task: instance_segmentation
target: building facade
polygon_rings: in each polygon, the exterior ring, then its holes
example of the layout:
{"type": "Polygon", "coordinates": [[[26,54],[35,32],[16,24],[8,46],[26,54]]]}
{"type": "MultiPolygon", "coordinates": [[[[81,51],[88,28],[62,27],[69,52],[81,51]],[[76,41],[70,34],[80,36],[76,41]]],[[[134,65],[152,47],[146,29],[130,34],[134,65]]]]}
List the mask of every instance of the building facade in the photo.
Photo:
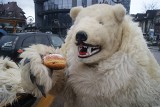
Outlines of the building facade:
{"type": "MultiPolygon", "coordinates": [[[[35,6],[35,21],[36,27],[42,31],[52,31],[54,33],[59,33],[61,35],[65,35],[67,31],[68,28],[72,25],[72,21],[68,13],[72,7],[81,6],[85,7],[94,4],[99,4],[104,3],[113,5],[115,4],[114,0],[34,0],[35,6]]],[[[117,0],[120,1],[126,8],[127,12],[129,12],[130,0],[117,0]]]]}
{"type": "Polygon", "coordinates": [[[143,33],[145,38],[147,38],[148,41],[151,37],[157,44],[159,42],[160,38],[160,10],[147,10],[146,13],[137,13],[133,19],[135,21],[139,23],[139,27],[141,27],[143,33]]]}
{"type": "Polygon", "coordinates": [[[15,32],[19,29],[25,28],[24,27],[26,24],[26,18],[24,14],[25,14],[23,10],[19,7],[18,8],[17,2],[9,2],[6,4],[0,4],[0,26],[1,30],[2,28],[8,32],[10,33],[15,32]]]}
{"type": "Polygon", "coordinates": [[[160,35],[160,29],[159,31],[160,23],[160,10],[147,10],[146,13],[137,13],[134,18],[133,20],[139,23],[139,25],[141,28],[143,33],[146,34],[151,30],[149,29],[155,29],[155,32],[159,32],[160,35]]]}
{"type": "Polygon", "coordinates": [[[157,10],[156,15],[154,19],[154,31],[156,36],[159,36],[159,40],[160,38],[160,10],[157,10]]]}

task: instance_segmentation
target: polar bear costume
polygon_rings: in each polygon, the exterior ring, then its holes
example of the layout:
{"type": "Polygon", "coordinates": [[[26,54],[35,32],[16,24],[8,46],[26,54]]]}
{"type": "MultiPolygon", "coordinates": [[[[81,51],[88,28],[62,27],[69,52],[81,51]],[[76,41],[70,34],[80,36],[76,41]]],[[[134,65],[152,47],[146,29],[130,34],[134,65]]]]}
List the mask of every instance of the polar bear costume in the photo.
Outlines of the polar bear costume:
{"type": "Polygon", "coordinates": [[[74,23],[68,32],[67,37],[64,44],[61,49],[56,51],[52,48],[41,45],[35,45],[28,48],[26,50],[21,56],[23,58],[21,67],[22,71],[22,77],[21,84],[23,88],[26,93],[31,93],[38,97],[39,97],[48,93],[55,95],[59,95],[63,98],[65,103],[64,107],[143,107],[160,106],[160,67],[155,59],[153,55],[148,48],[142,34],[141,30],[136,23],[134,23],[130,17],[126,15],[125,10],[123,6],[119,4],[113,6],[105,4],[94,4],[96,5],[89,6],[85,8],[79,7],[75,7],[71,9],[70,14],[71,17],[74,21],[74,23]],[[58,53],[64,56],[67,60],[67,67],[63,70],[52,70],[48,68],[42,64],[42,56],[49,53],[58,53]]]}

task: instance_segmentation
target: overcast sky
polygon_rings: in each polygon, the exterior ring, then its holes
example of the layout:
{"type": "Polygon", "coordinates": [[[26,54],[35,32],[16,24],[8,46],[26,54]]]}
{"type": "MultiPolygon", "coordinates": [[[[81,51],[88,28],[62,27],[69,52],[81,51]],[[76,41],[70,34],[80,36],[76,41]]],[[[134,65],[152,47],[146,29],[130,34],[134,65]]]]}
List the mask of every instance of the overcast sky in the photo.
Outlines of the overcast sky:
{"type": "MultiPolygon", "coordinates": [[[[143,13],[145,12],[145,5],[149,5],[152,4],[156,5],[156,7],[160,9],[160,0],[131,0],[130,13],[130,14],[143,13]]],[[[26,14],[25,15],[26,17],[30,16],[34,17],[35,16],[34,9],[34,4],[33,0],[0,0],[1,1],[5,2],[6,3],[10,1],[10,2],[12,1],[16,1],[19,7],[23,9],[23,10],[26,14]]]]}
{"type": "Polygon", "coordinates": [[[146,5],[146,7],[150,7],[152,6],[150,5],[155,6],[156,9],[160,9],[160,0],[131,0],[130,10],[130,14],[143,13],[145,13],[146,12],[145,7],[146,5]]]}

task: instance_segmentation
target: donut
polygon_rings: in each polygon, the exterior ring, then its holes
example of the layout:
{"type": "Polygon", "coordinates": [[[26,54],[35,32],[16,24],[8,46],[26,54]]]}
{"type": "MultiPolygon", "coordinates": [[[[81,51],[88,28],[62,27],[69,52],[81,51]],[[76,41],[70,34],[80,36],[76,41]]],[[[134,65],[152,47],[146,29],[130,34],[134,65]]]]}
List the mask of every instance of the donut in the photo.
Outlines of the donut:
{"type": "Polygon", "coordinates": [[[49,68],[56,70],[64,69],[66,65],[66,60],[62,55],[58,54],[48,54],[44,56],[43,59],[43,64],[49,68]]]}

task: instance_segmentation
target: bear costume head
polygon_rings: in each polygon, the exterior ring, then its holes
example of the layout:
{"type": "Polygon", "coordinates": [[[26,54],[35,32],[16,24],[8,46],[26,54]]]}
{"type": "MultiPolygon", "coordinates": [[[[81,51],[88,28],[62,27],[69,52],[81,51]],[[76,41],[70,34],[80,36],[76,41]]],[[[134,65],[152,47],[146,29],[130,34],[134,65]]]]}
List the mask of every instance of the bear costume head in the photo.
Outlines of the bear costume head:
{"type": "Polygon", "coordinates": [[[121,43],[122,33],[122,27],[121,27],[126,13],[125,8],[121,5],[120,4],[113,6],[103,4],[101,5],[96,5],[90,6],[86,8],[80,7],[76,7],[72,9],[71,8],[70,14],[71,18],[75,21],[73,26],[72,33],[74,39],[74,43],[78,46],[78,53],[77,53],[80,60],[84,63],[94,63],[99,61],[100,60],[105,59],[108,57],[109,57],[118,50],[121,43]]]}
{"type": "Polygon", "coordinates": [[[67,59],[72,62],[72,61],[81,62],[88,65],[89,64],[98,63],[103,60],[106,60],[111,57],[115,53],[120,51],[125,53],[132,57],[133,60],[135,61],[147,70],[150,74],[155,76],[156,75],[155,71],[157,71],[157,66],[159,69],[159,66],[156,61],[154,57],[149,50],[146,43],[141,30],[138,26],[138,24],[133,22],[131,17],[128,15],[126,15],[126,11],[122,4],[117,4],[113,6],[106,4],[96,4],[91,6],[85,7],[75,7],[71,9],[70,14],[71,17],[73,21],[73,25],[72,26],[68,32],[65,42],[65,49],[64,49],[62,45],[62,50],[66,50],[65,51],[65,55],[67,55],[67,59]]]}

